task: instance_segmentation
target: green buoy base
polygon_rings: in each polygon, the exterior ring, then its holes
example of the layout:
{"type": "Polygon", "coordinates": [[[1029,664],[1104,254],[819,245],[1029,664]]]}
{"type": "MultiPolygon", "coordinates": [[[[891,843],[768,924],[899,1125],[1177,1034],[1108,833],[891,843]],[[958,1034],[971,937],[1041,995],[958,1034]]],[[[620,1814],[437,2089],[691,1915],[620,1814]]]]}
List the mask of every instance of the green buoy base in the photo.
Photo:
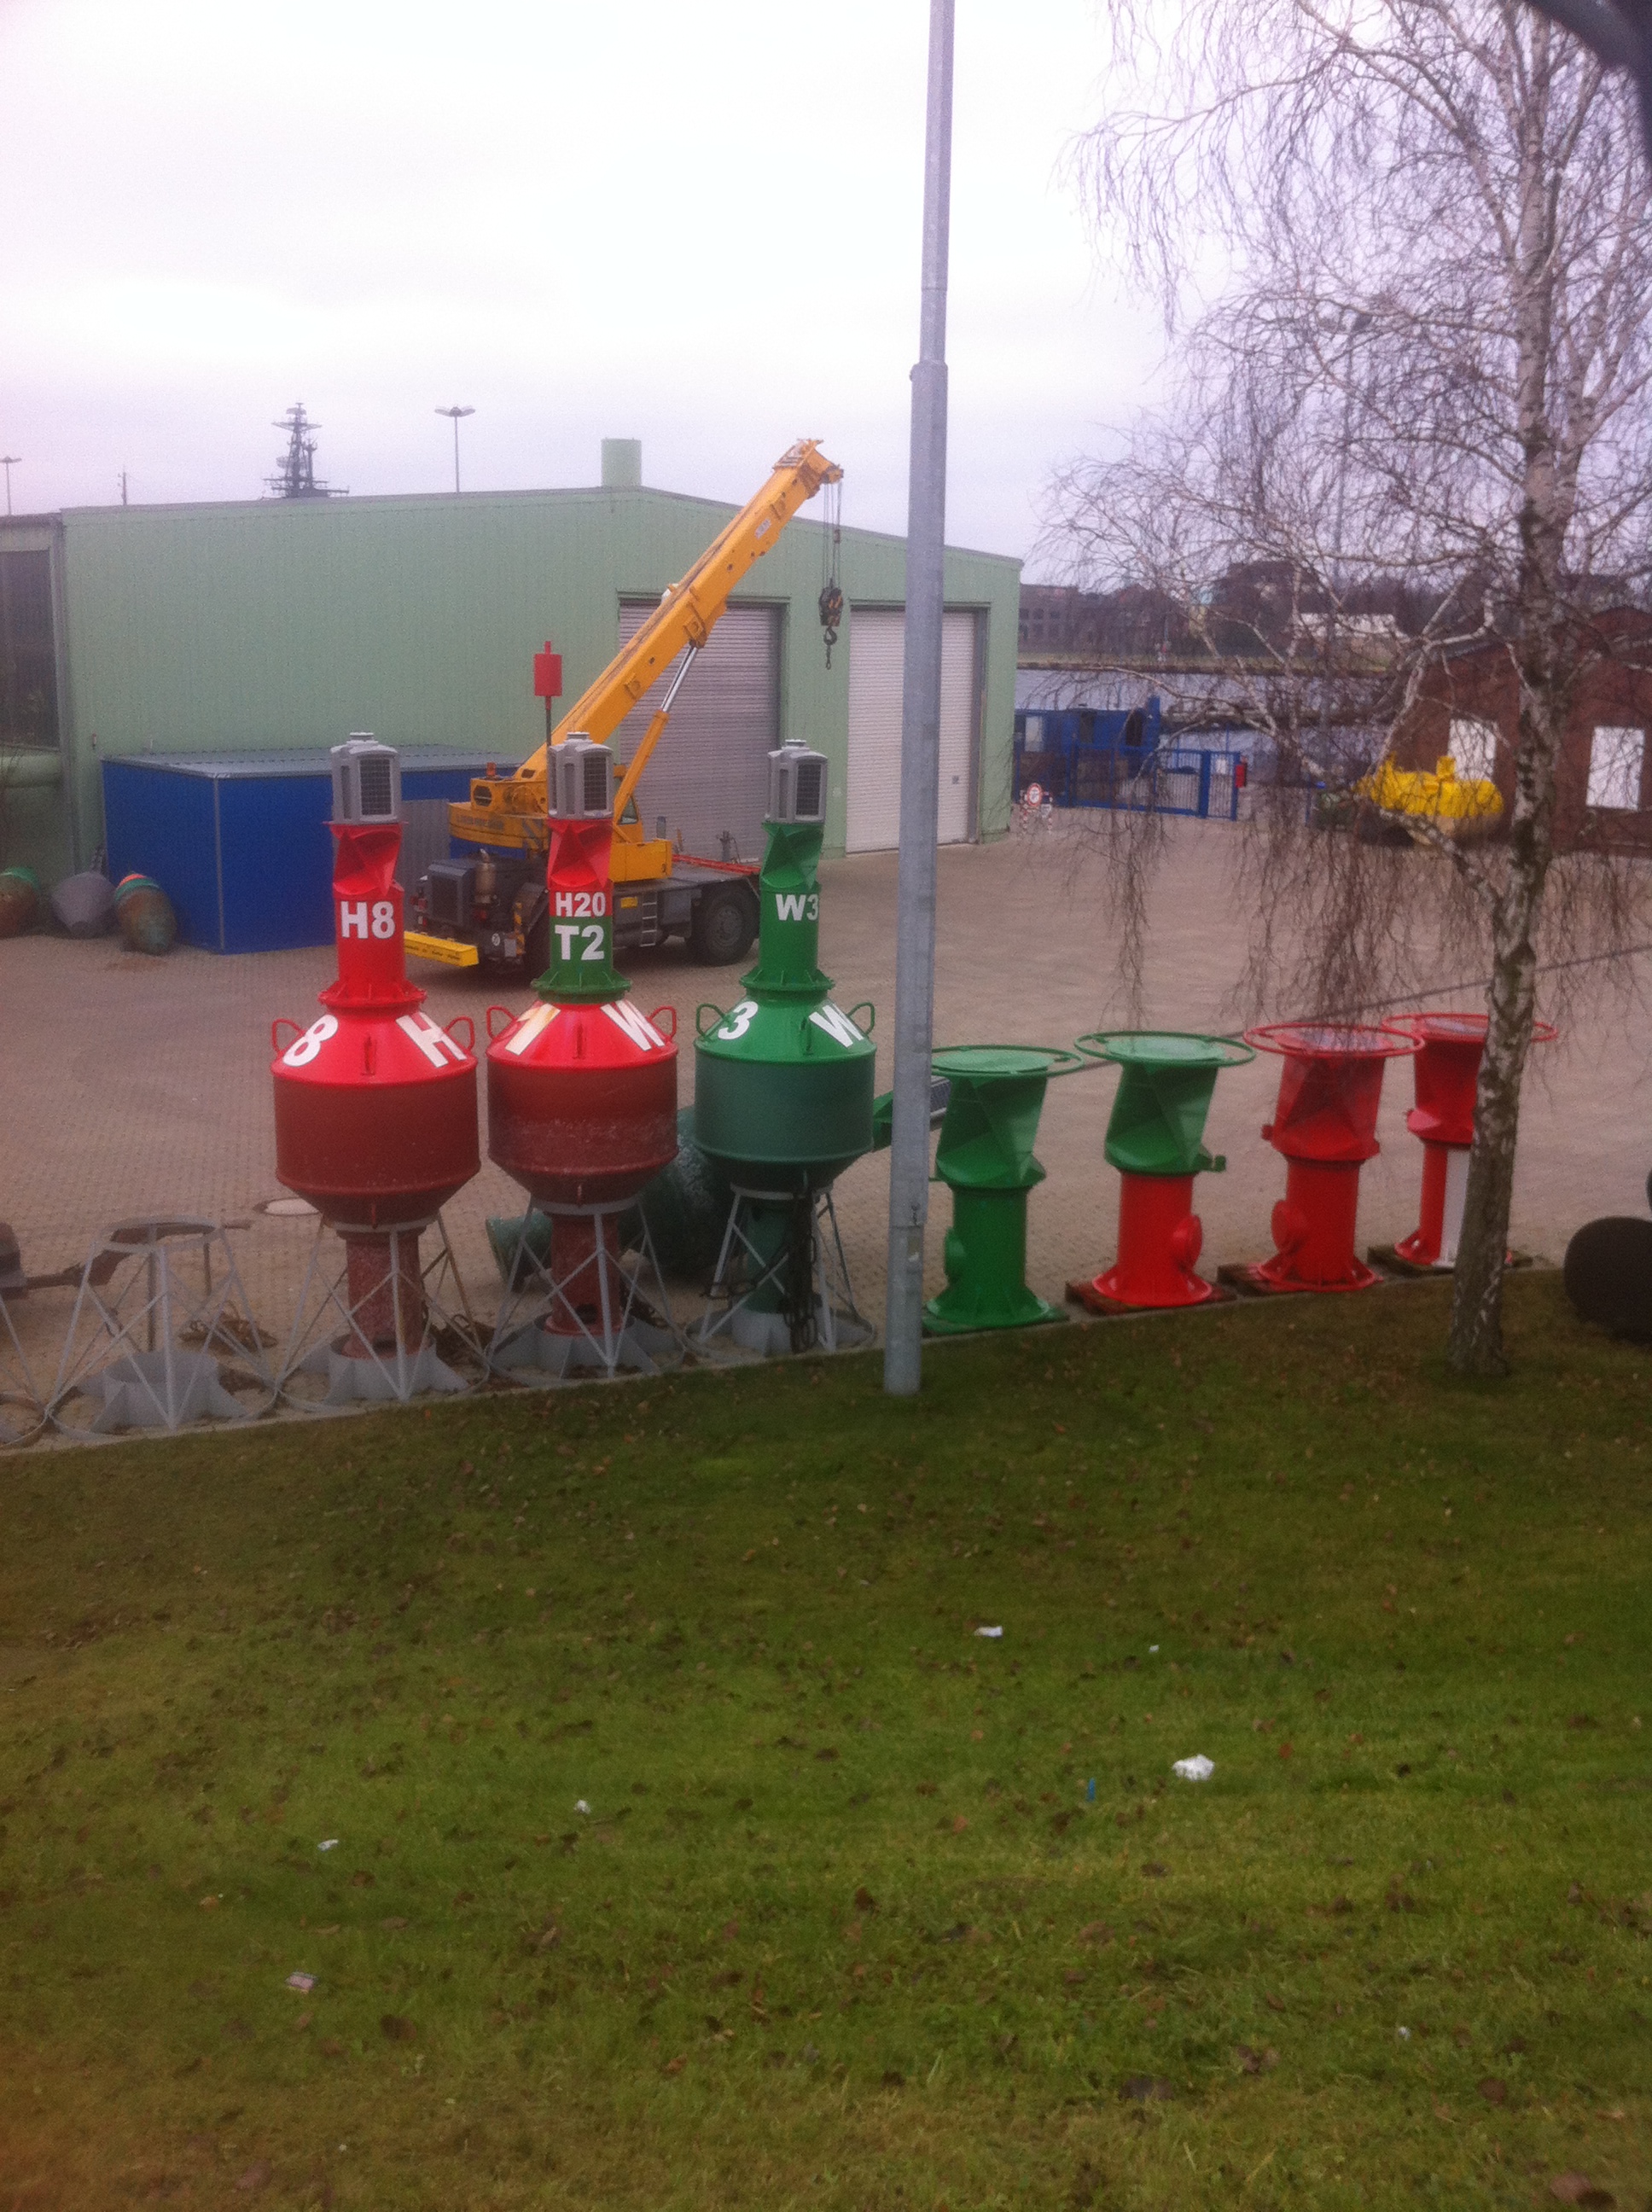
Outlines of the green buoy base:
{"type": "Polygon", "coordinates": [[[1009,1310],[998,1307],[971,1310],[966,1300],[954,1300],[945,1292],[925,1304],[922,1327],[926,1334],[964,1334],[989,1329],[1018,1328],[1068,1321],[1069,1316],[1028,1292],[1023,1304],[1009,1310]]]}
{"type": "Polygon", "coordinates": [[[1027,1188],[978,1188],[953,1184],[954,1221],[943,1243],[947,1288],[924,1307],[923,1326],[931,1334],[962,1333],[983,1329],[1024,1328],[1068,1318],[1064,1312],[1036,1297],[1025,1284],[1027,1188]]]}

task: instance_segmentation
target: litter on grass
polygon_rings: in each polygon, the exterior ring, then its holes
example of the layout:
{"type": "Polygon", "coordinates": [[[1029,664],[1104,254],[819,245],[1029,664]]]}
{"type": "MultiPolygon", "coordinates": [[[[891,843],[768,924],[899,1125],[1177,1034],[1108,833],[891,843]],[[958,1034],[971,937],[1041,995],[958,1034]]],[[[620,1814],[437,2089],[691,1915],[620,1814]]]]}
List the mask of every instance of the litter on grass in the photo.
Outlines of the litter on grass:
{"type": "Polygon", "coordinates": [[[321,1841],[318,1845],[318,1850],[324,1853],[337,1848],[340,1839],[336,1838],[321,1841]]]}
{"type": "Polygon", "coordinates": [[[316,1977],[305,1972],[295,1972],[287,1978],[286,1986],[304,1994],[309,1994],[316,1985],[316,1977]]]}
{"type": "Polygon", "coordinates": [[[586,1800],[581,1799],[577,1801],[574,1808],[578,1814],[589,1815],[591,1808],[586,1800]]]}
{"type": "Polygon", "coordinates": [[[1004,1631],[1002,1626],[982,1626],[976,1628],[975,1634],[980,1638],[997,1639],[1003,1638],[1004,1631]]]}
{"type": "Polygon", "coordinates": [[[1200,1754],[1174,1762],[1172,1771],[1177,1778],[1193,1782],[1202,1782],[1209,1779],[1214,1771],[1214,1763],[1207,1757],[1200,1754]]]}

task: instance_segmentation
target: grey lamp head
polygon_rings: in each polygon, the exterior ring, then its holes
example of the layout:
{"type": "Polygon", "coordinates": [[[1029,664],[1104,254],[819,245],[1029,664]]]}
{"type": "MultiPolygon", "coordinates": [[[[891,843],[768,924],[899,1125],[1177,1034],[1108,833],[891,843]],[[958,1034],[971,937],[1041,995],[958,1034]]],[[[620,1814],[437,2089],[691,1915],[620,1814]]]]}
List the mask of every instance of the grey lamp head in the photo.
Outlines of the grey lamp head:
{"type": "Polygon", "coordinates": [[[334,822],[375,823],[400,821],[401,810],[399,756],[396,749],[380,744],[367,732],[353,732],[346,743],[331,749],[334,822]]]}

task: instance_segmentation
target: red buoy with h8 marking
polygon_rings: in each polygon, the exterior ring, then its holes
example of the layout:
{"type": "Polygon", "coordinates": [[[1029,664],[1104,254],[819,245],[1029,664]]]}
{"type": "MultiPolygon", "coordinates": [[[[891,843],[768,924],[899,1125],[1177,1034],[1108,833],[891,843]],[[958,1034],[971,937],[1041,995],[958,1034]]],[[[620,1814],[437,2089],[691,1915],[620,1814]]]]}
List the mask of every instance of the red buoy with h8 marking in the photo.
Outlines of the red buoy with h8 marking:
{"type": "MultiPolygon", "coordinates": [[[[378,1368],[387,1348],[395,1352],[399,1371],[423,1345],[426,1321],[417,1235],[478,1169],[476,1061],[471,1051],[422,1011],[425,994],[405,979],[402,894],[394,877],[401,842],[398,755],[359,735],[332,751],[335,858],[333,890],[338,979],[319,996],[324,1012],[273,1060],[277,1177],[313,1206],[346,1241],[349,1328],[332,1350],[336,1358],[378,1368]]],[[[356,1389],[335,1375],[333,1395],[406,1395],[402,1387],[381,1389],[363,1373],[356,1389]]]]}

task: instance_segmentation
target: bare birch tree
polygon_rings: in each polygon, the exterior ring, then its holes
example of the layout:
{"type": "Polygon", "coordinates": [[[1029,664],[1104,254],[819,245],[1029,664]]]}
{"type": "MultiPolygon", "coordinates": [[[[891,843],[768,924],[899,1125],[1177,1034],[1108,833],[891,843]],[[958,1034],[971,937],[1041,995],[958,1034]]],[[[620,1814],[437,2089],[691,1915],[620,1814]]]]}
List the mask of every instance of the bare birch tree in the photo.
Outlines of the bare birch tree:
{"type": "Polygon", "coordinates": [[[1511,794],[1495,838],[1434,838],[1435,864],[1303,830],[1301,803],[1267,809],[1250,859],[1254,967],[1266,971],[1286,921],[1316,949],[1313,987],[1327,1012],[1407,966],[1420,928],[1482,943],[1492,980],[1448,1357],[1460,1373],[1502,1369],[1502,1286],[1522,1077],[1532,1038],[1544,931],[1585,910],[1621,935],[1624,873],[1556,856],[1556,780],[1570,701],[1601,644],[1600,604],[1645,590],[1652,507],[1648,396],[1652,225],[1631,88],[1564,32],[1515,0],[1218,0],[1188,8],[1164,49],[1123,16],[1108,87],[1133,82],[1147,97],[1111,113],[1083,143],[1076,167],[1101,236],[1160,297],[1175,366],[1175,395],[1111,455],[1068,467],[1054,482],[1047,545],[1075,579],[1149,582],[1174,596],[1239,682],[1278,760],[1336,783],[1332,740],[1351,717],[1390,730],[1445,653],[1475,641],[1506,653],[1518,681],[1518,728],[1505,778],[1511,794]],[[1277,589],[1242,653],[1215,638],[1212,582],[1240,562],[1266,563],[1277,589]],[[1349,603],[1382,585],[1423,610],[1376,668],[1348,649],[1349,603]]]}

